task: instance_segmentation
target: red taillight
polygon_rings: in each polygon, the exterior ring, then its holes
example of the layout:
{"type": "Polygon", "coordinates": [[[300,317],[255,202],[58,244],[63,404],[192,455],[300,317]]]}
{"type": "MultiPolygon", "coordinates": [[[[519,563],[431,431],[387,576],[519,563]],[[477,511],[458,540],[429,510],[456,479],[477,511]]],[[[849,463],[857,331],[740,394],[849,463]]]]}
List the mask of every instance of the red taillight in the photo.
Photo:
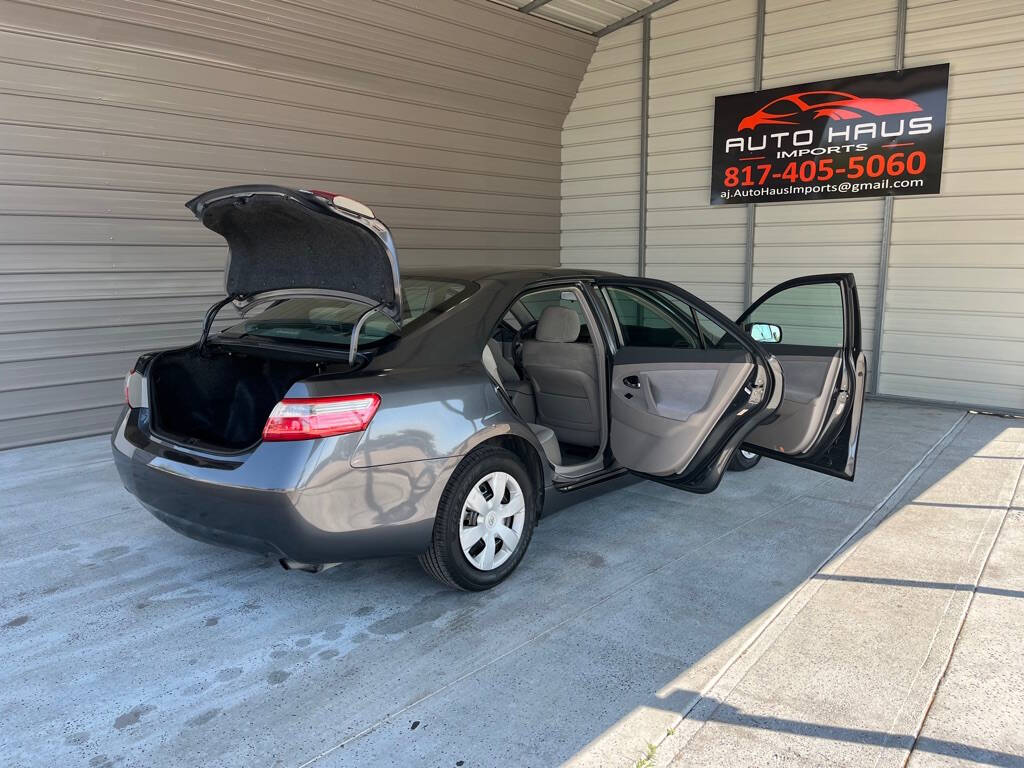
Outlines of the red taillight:
{"type": "Polygon", "coordinates": [[[374,416],[380,404],[380,397],[376,394],[360,394],[337,397],[286,399],[277,404],[271,413],[263,432],[263,440],[270,441],[300,440],[332,436],[361,431],[367,427],[374,416]]]}
{"type": "Polygon", "coordinates": [[[126,376],[124,380],[124,401],[126,405],[131,405],[130,391],[130,387],[131,377],[135,370],[131,370],[126,376]]]}

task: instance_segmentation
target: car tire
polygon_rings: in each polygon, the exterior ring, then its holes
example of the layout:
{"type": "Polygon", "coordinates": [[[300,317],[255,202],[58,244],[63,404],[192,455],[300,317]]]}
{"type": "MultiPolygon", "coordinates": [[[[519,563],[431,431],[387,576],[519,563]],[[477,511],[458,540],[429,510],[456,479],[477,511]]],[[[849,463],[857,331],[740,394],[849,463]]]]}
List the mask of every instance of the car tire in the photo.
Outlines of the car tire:
{"type": "Polygon", "coordinates": [[[472,452],[460,463],[449,480],[439,502],[430,548],[418,558],[427,573],[445,585],[468,591],[480,591],[492,588],[506,579],[519,564],[530,542],[538,514],[535,488],[527,469],[515,454],[499,447],[485,447],[472,452]],[[496,500],[494,490],[504,486],[503,496],[496,500]],[[503,537],[516,537],[516,543],[509,547],[503,537]]]}
{"type": "Polygon", "coordinates": [[[730,462],[728,470],[738,472],[749,470],[758,464],[761,459],[761,455],[752,453],[739,448],[734,454],[730,462]]]}

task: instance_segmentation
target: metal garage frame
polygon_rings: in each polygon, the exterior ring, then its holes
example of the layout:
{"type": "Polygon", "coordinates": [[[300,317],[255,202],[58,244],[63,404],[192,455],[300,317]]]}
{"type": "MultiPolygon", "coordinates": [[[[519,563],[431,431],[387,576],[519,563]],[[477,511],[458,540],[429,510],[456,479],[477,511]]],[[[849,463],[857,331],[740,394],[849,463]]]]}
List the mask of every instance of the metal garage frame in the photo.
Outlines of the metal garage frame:
{"type": "MultiPolygon", "coordinates": [[[[633,23],[647,18],[653,13],[674,3],[677,0],[656,0],[644,8],[626,14],[614,21],[594,29],[587,28],[591,25],[579,24],[574,25],[564,18],[557,18],[536,12],[542,10],[555,0],[532,0],[521,6],[507,0],[496,0],[502,4],[510,5],[520,12],[538,18],[585,32],[599,38],[605,36],[633,23]]],[[[623,4],[622,9],[626,11],[631,10],[623,4]]]]}

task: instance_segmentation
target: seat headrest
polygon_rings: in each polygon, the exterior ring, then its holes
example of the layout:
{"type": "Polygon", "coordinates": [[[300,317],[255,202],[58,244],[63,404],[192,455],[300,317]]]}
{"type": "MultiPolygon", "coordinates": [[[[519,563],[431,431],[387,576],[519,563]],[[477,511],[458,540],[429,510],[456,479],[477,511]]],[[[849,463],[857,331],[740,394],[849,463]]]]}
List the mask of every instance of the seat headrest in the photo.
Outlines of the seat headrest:
{"type": "Polygon", "coordinates": [[[535,339],[544,342],[575,342],[579,336],[580,328],[580,322],[577,313],[571,309],[559,306],[549,306],[542,311],[535,333],[535,339]]]}

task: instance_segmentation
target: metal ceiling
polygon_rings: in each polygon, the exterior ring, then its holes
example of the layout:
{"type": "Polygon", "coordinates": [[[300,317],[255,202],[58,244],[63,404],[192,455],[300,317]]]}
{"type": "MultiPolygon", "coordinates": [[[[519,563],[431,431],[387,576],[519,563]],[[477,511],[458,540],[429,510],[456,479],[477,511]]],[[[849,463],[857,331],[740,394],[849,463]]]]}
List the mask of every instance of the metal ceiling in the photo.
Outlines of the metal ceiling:
{"type": "Polygon", "coordinates": [[[502,5],[514,8],[518,11],[600,37],[638,20],[671,3],[676,0],[527,0],[491,0],[502,5]]]}

